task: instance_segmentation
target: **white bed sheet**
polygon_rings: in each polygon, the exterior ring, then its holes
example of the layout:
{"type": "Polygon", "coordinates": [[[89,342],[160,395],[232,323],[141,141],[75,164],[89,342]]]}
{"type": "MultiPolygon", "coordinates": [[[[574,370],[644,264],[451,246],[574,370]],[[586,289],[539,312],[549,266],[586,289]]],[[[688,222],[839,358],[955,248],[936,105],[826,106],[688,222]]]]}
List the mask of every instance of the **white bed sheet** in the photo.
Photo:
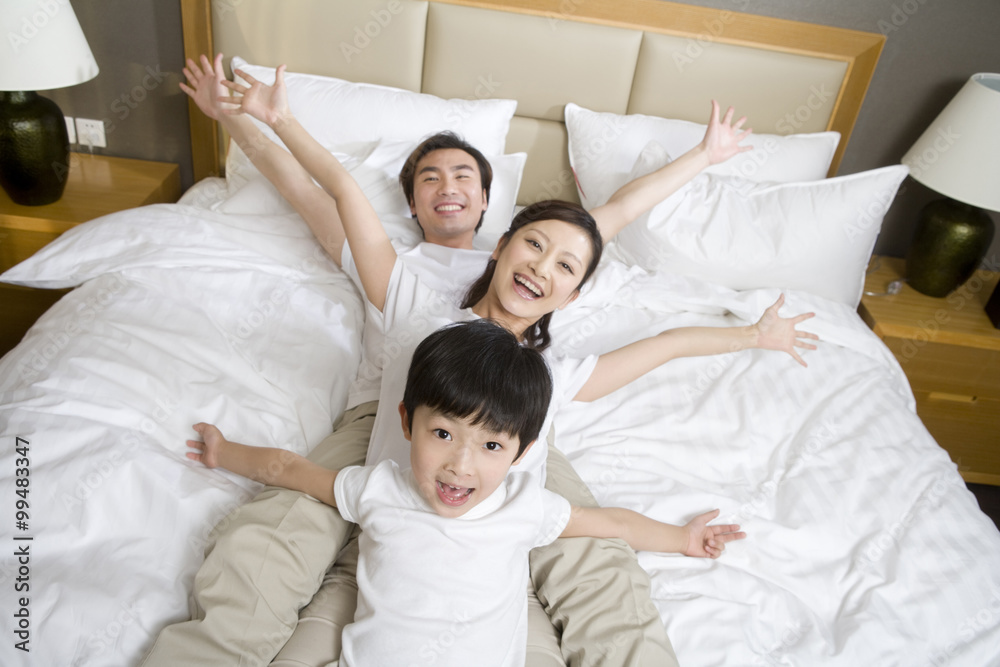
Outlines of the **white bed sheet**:
{"type": "MultiPolygon", "coordinates": [[[[589,404],[574,403],[556,417],[556,445],[566,453],[602,505],[622,505],[672,523],[684,523],[700,512],[720,507],[719,523],[740,523],[749,535],[715,561],[641,553],[639,562],[652,576],[652,593],[682,665],[1000,666],[1000,534],[965,486],[954,465],[921,424],[905,376],[886,348],[849,307],[803,293],[789,292],[783,314],[816,311],[817,317],[801,325],[822,337],[817,350],[804,353],[809,368],[802,368],[784,353],[756,351],[673,361],[608,397],[589,404]]],[[[595,280],[595,288],[554,320],[553,339],[575,353],[601,352],[670,327],[694,324],[725,326],[752,323],[779,294],[775,289],[735,292],[691,279],[648,275],[609,264],[595,280]]]]}
{"type": "Polygon", "coordinates": [[[28,545],[29,654],[15,648],[19,639],[8,630],[0,644],[0,665],[135,665],[164,625],[189,618],[188,593],[212,528],[259,489],[259,485],[184,459],[185,438],[195,437],[190,425],[201,420],[217,423],[234,439],[305,452],[331,431],[333,421],[342,412],[359,360],[362,310],[359,296],[349,280],[323,257],[299,221],[246,217],[238,219],[191,206],[165,205],[141,208],[91,223],[109,236],[127,234],[121,254],[99,260],[97,249],[69,281],[86,280],[45,314],[16,349],[0,360],[0,512],[4,545],[0,569],[7,630],[16,611],[17,547],[28,545]],[[28,529],[15,528],[16,438],[29,442],[28,529]]]}

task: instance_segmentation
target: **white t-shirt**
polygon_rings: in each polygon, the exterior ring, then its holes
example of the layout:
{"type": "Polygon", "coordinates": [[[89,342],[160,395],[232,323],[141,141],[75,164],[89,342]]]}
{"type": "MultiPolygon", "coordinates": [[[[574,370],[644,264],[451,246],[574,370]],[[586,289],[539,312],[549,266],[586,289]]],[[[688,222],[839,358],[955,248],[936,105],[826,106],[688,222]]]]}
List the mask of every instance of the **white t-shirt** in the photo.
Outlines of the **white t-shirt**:
{"type": "MultiPolygon", "coordinates": [[[[419,276],[423,282],[436,291],[450,295],[460,303],[468,288],[485,270],[491,253],[487,251],[449,248],[440,245],[423,242],[411,247],[396,247],[398,256],[414,274],[419,276]]],[[[389,356],[395,353],[395,349],[386,345],[381,319],[383,315],[365,298],[366,309],[365,321],[362,333],[362,347],[361,362],[348,396],[347,408],[353,408],[362,403],[378,399],[383,366],[389,356]]],[[[342,267],[363,296],[364,292],[353,256],[345,242],[342,254],[342,267]]]]}
{"type": "MultiPolygon", "coordinates": [[[[393,460],[402,468],[410,468],[409,443],[404,437],[400,425],[399,413],[396,409],[403,397],[409,366],[416,347],[426,336],[449,323],[480,319],[472,310],[459,308],[461,297],[456,299],[452,293],[434,290],[404,262],[397,260],[392,273],[381,318],[385,333],[384,343],[390,354],[386,354],[379,400],[380,409],[377,414],[370,443],[366,464],[373,465],[385,460],[393,460]]],[[[591,375],[597,360],[594,355],[581,359],[559,357],[547,349],[543,354],[553,379],[553,393],[548,413],[537,443],[527,452],[514,473],[543,472],[547,452],[546,437],[555,412],[573,399],[591,375]]]]}
{"type": "Polygon", "coordinates": [[[341,666],[495,665],[507,667],[524,665],[527,637],[528,550],[552,542],[563,531],[569,518],[570,506],[567,500],[541,487],[528,475],[509,475],[497,491],[460,518],[442,518],[434,512],[418,492],[411,471],[387,461],[375,466],[344,468],[335,481],[336,504],[343,517],[362,526],[357,576],[359,593],[354,623],[343,628],[341,666]]]}

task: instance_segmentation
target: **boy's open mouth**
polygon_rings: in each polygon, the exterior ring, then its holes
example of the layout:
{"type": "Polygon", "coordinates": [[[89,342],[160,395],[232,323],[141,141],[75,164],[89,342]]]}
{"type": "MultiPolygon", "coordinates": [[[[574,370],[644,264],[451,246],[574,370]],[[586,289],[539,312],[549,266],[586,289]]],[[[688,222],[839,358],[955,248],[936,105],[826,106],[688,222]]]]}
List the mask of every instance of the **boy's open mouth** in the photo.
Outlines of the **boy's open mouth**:
{"type": "Polygon", "coordinates": [[[437,481],[436,486],[438,495],[442,502],[451,506],[461,506],[467,501],[474,489],[473,488],[457,487],[437,481]]]}

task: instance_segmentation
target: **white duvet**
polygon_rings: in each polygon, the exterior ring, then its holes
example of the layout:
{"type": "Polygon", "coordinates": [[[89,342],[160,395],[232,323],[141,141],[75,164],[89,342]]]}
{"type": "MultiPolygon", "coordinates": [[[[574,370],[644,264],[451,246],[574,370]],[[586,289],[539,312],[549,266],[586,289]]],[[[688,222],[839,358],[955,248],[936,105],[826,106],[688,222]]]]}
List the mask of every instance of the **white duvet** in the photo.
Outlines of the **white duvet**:
{"type": "MultiPolygon", "coordinates": [[[[0,646],[0,665],[136,665],[163,625],[188,618],[187,594],[213,527],[260,488],[226,472],[211,471],[183,458],[192,423],[203,420],[220,424],[234,440],[279,446],[304,453],[329,433],[343,406],[360,357],[361,300],[347,278],[325,259],[301,222],[286,218],[234,217],[179,205],[161,205],[125,212],[79,227],[63,242],[77,250],[71,258],[50,252],[29,282],[54,286],[85,281],[46,313],[16,349],[0,360],[0,518],[4,543],[0,571],[5,631],[0,646]],[[10,619],[20,609],[14,587],[20,565],[11,554],[25,544],[31,549],[26,569],[29,653],[19,650],[10,619]],[[28,442],[28,517],[25,531],[15,525],[17,442],[28,442]]],[[[5,279],[29,274],[14,268],[5,279]]]]}
{"type": "MultiPolygon", "coordinates": [[[[359,297],[293,216],[233,216],[192,206],[148,206],[89,224],[65,235],[66,257],[49,249],[46,261],[3,277],[53,287],[83,282],[40,320],[18,348],[0,360],[0,488],[4,633],[0,651],[2,665],[135,665],[163,626],[188,617],[187,595],[212,527],[259,488],[226,473],[206,470],[182,458],[193,421],[214,420],[236,439],[306,451],[327,433],[343,406],[358,358],[359,297]],[[17,649],[17,548],[29,544],[29,654],[17,649]],[[16,529],[17,442],[27,442],[29,480],[27,529],[16,529]]],[[[787,310],[819,313],[807,326],[824,339],[803,369],[781,353],[759,351],[675,361],[599,402],[573,405],[556,418],[557,440],[602,504],[628,506],[674,523],[718,506],[722,521],[741,523],[749,535],[715,561],[640,553],[640,562],[652,576],[652,593],[683,665],[1000,665],[1000,536],[963,485],[955,467],[918,421],[904,377],[888,352],[849,308],[802,293],[790,293],[787,310]]],[[[778,294],[770,289],[738,293],[695,280],[643,274],[609,262],[583,298],[555,320],[554,339],[572,354],[602,351],[670,327],[691,324],[731,325],[752,322],[778,294]]]]}

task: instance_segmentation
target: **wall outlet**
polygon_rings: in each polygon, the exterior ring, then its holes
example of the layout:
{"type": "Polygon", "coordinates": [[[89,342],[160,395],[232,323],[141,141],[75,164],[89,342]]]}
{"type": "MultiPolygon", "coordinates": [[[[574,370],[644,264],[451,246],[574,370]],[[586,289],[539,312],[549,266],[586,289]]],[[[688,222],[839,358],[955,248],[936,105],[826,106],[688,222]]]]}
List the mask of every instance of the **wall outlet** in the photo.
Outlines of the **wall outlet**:
{"type": "Polygon", "coordinates": [[[76,144],[76,129],[75,125],[74,118],[70,117],[65,117],[65,121],[68,135],[68,140],[69,144],[76,144]]]}
{"type": "Polygon", "coordinates": [[[80,144],[95,147],[107,147],[104,125],[103,122],[99,120],[76,118],[76,126],[77,136],[80,144]]]}

